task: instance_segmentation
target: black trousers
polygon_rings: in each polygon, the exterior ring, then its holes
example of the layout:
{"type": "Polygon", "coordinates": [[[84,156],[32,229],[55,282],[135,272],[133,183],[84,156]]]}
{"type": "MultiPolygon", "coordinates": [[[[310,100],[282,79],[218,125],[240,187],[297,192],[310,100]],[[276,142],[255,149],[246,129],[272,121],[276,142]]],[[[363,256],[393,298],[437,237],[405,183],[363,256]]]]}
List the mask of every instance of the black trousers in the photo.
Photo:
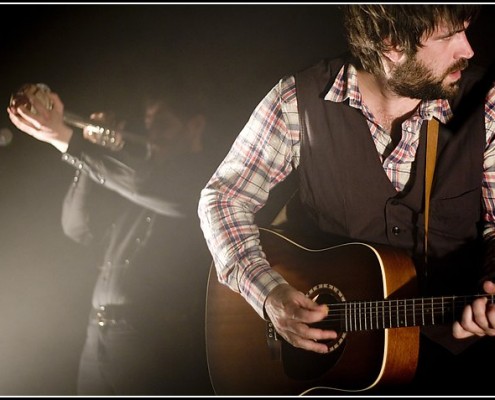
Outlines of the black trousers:
{"type": "Polygon", "coordinates": [[[149,321],[148,326],[137,326],[124,320],[113,325],[99,326],[98,321],[91,317],[87,329],[87,336],[80,360],[77,388],[77,394],[86,396],[141,395],[208,395],[212,393],[207,373],[207,367],[202,355],[202,346],[195,338],[193,331],[190,335],[179,326],[175,326],[174,329],[162,329],[153,321],[149,321]]]}

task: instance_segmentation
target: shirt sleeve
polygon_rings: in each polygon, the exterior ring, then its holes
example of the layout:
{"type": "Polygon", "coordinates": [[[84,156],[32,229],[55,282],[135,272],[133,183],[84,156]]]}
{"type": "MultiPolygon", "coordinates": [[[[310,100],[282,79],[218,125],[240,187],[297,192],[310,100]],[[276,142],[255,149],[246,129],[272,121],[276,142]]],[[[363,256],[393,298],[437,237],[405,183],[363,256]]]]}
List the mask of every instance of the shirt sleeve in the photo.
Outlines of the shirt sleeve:
{"type": "Polygon", "coordinates": [[[493,88],[489,91],[485,105],[485,116],[486,138],[486,144],[484,156],[484,169],[482,185],[482,190],[484,210],[484,236],[486,240],[495,238],[495,88],[493,88]]]}
{"type": "Polygon", "coordinates": [[[73,135],[67,152],[62,155],[62,160],[78,169],[81,174],[85,174],[100,186],[112,191],[132,202],[160,214],[172,217],[183,218],[186,214],[184,198],[179,197],[180,191],[171,189],[172,185],[167,183],[168,175],[174,176],[173,171],[167,172],[166,168],[171,167],[172,163],[162,165],[158,168],[152,163],[153,161],[136,151],[129,151],[125,147],[122,152],[114,152],[83,139],[81,135],[73,135]],[[156,177],[156,170],[162,170],[162,177],[156,177]]]}
{"type": "Polygon", "coordinates": [[[201,193],[198,209],[202,229],[215,264],[219,281],[242,295],[260,316],[264,318],[263,306],[267,295],[275,286],[287,282],[268,264],[259,239],[259,231],[254,221],[255,213],[265,205],[271,189],[286,178],[298,163],[299,129],[295,91],[294,77],[287,77],[278,83],[257,106],[245,126],[235,140],[230,150],[201,193]]]}

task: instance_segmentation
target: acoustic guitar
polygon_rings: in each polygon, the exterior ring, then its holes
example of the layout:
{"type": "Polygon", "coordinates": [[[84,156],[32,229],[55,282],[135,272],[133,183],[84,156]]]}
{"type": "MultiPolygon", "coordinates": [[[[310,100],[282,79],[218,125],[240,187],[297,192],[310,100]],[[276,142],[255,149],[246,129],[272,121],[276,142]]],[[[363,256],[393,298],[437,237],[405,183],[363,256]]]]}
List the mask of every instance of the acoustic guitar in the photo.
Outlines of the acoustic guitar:
{"type": "Polygon", "coordinates": [[[329,304],[329,316],[318,325],[338,332],[337,339],[327,342],[331,352],[323,355],[293,347],[277,335],[270,322],[264,321],[241,296],[218,282],[214,266],[211,266],[207,290],[206,315],[206,341],[208,368],[214,390],[217,395],[294,395],[311,394],[319,390],[335,393],[368,393],[374,389],[411,382],[418,363],[420,326],[445,324],[457,319],[465,306],[478,296],[417,297],[416,271],[411,259],[400,250],[385,246],[375,246],[358,242],[320,249],[309,249],[272,230],[260,229],[261,244],[273,269],[277,271],[293,286],[317,302],[329,304]]]}

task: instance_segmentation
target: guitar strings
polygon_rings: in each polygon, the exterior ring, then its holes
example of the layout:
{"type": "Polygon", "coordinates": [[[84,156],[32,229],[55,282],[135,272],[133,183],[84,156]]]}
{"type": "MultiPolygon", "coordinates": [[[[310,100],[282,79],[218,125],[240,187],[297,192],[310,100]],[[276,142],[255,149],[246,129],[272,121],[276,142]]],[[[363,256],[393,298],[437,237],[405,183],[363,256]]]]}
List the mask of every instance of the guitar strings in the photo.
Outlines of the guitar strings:
{"type": "Polygon", "coordinates": [[[473,296],[452,296],[446,297],[406,299],[352,302],[334,303],[326,304],[330,312],[323,322],[338,324],[352,330],[364,329],[373,329],[381,327],[401,327],[431,324],[433,325],[439,321],[442,322],[451,321],[460,315],[460,311],[474,298],[484,297],[493,303],[495,295],[480,294],[473,296]]]}

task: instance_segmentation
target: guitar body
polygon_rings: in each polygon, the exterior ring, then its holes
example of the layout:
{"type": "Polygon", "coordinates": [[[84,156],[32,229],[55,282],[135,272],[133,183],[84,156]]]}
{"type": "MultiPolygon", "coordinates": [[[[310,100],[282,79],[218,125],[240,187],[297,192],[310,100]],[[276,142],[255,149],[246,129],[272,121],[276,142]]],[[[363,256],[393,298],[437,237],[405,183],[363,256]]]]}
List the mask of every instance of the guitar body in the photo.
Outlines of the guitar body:
{"type": "MultiPolygon", "coordinates": [[[[289,395],[310,394],[318,389],[330,392],[358,392],[371,391],[379,387],[407,383],[413,378],[417,365],[419,346],[419,327],[393,329],[369,329],[341,333],[338,339],[329,344],[333,350],[328,354],[323,355],[295,348],[282,339],[275,340],[271,326],[258,315],[241,296],[218,282],[215,269],[212,265],[208,282],[206,312],[206,340],[208,365],[211,381],[216,395],[289,395]]],[[[293,286],[317,301],[321,298],[330,303],[330,316],[332,312],[332,304],[343,301],[362,300],[400,299],[417,295],[415,267],[405,254],[387,247],[374,247],[361,243],[351,243],[319,250],[307,249],[272,231],[261,229],[261,242],[270,264],[293,286]]]]}

